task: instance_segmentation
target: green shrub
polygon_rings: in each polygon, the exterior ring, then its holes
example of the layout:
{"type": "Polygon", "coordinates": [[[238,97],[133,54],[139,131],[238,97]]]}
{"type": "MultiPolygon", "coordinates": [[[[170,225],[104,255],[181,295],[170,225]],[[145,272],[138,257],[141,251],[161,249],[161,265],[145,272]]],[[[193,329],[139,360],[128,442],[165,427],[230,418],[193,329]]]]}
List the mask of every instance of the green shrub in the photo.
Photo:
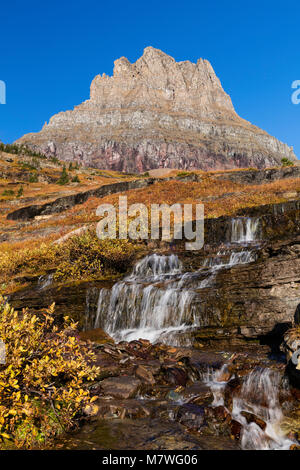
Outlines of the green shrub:
{"type": "Polygon", "coordinates": [[[18,190],[17,195],[18,198],[22,196],[23,196],[24,190],[23,191],[23,186],[20,186],[18,190]]]}
{"type": "Polygon", "coordinates": [[[283,157],[281,160],[282,166],[292,166],[295,164],[286,157],[283,157]]]}
{"type": "Polygon", "coordinates": [[[15,195],[15,194],[14,190],[8,189],[7,189],[3,191],[2,195],[4,196],[8,196],[10,197],[15,195]]]}
{"type": "Polygon", "coordinates": [[[68,184],[69,182],[69,176],[65,166],[64,164],[63,169],[61,175],[58,181],[57,180],[57,184],[64,185],[68,184]]]}
{"type": "Polygon", "coordinates": [[[31,183],[35,183],[38,182],[38,176],[36,172],[34,173],[32,173],[29,178],[29,182],[31,183]]]}
{"type": "Polygon", "coordinates": [[[76,183],[80,183],[80,179],[79,179],[78,175],[76,175],[72,178],[71,182],[76,183]]]}
{"type": "Polygon", "coordinates": [[[32,150],[24,145],[10,144],[5,144],[1,142],[0,143],[0,151],[2,151],[6,153],[9,153],[19,155],[26,155],[34,157],[41,159],[46,159],[47,157],[43,154],[39,152],[36,152],[32,150]]]}

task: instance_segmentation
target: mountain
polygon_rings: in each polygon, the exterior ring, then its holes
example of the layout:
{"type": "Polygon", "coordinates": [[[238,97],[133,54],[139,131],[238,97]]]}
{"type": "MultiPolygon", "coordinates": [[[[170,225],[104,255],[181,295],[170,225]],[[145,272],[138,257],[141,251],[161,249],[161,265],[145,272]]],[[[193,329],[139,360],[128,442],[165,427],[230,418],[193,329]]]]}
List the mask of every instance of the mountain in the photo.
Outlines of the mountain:
{"type": "Polygon", "coordinates": [[[67,161],[76,161],[86,166],[129,172],[144,172],[151,169],[162,168],[176,168],[186,170],[201,169],[206,170],[251,167],[264,168],[280,164],[283,157],[297,162],[293,149],[237,115],[230,98],[225,92],[211,65],[207,60],[199,59],[196,64],[187,61],[177,62],[170,56],[152,47],[147,47],[141,57],[132,65],[125,57],[115,60],[113,76],[97,75],[92,82],[90,90],[90,98],[72,110],[55,114],[39,133],[28,134],[19,139],[16,143],[24,144],[49,156],[54,156],[67,161]]]}

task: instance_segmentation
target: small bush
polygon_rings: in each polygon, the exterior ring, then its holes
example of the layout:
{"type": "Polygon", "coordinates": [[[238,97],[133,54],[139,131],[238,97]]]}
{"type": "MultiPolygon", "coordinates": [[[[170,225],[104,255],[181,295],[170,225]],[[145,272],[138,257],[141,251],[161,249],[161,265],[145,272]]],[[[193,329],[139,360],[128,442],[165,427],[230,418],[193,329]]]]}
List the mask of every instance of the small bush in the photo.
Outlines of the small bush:
{"type": "Polygon", "coordinates": [[[23,186],[20,186],[17,193],[17,197],[19,198],[23,196],[24,191],[23,186]]]}
{"type": "Polygon", "coordinates": [[[2,195],[4,196],[13,197],[15,194],[14,190],[9,189],[9,190],[7,189],[3,191],[2,195]]]}
{"type": "Polygon", "coordinates": [[[133,259],[137,246],[127,240],[99,240],[95,231],[89,230],[82,235],[71,238],[63,244],[53,244],[47,245],[44,243],[35,248],[26,248],[17,250],[9,246],[0,253],[0,282],[6,284],[10,282],[15,275],[26,274],[37,275],[46,272],[50,270],[54,270],[54,277],[57,281],[71,279],[84,279],[97,278],[107,273],[114,273],[125,272],[133,259]]]}
{"type": "Polygon", "coordinates": [[[74,237],[67,241],[61,248],[61,252],[54,276],[55,280],[73,279],[96,278],[108,272],[124,272],[128,269],[128,265],[133,258],[134,252],[134,245],[127,240],[99,240],[95,232],[87,231],[83,235],[74,237]]]}
{"type": "Polygon", "coordinates": [[[17,447],[28,448],[44,444],[48,440],[65,431],[76,428],[84,407],[91,404],[94,400],[90,396],[87,386],[88,381],[95,379],[99,373],[99,368],[93,366],[94,355],[89,346],[79,341],[76,334],[76,324],[72,323],[67,316],[61,331],[54,324],[54,305],[38,316],[31,314],[26,310],[21,313],[17,312],[0,296],[0,336],[6,347],[6,363],[0,366],[0,437],[1,441],[12,440],[17,447]]]}
{"type": "Polygon", "coordinates": [[[49,159],[52,163],[61,165],[61,163],[57,157],[53,156],[52,155],[49,159]]]}
{"type": "Polygon", "coordinates": [[[69,176],[65,166],[64,164],[63,169],[61,175],[58,181],[57,180],[57,184],[64,185],[68,184],[69,182],[69,176]]]}
{"type": "Polygon", "coordinates": [[[281,160],[282,166],[292,166],[295,164],[286,157],[283,157],[281,160]]]}
{"type": "Polygon", "coordinates": [[[38,177],[37,173],[32,173],[29,178],[29,182],[32,183],[37,183],[38,181],[38,177]]]}
{"type": "Polygon", "coordinates": [[[80,179],[79,179],[78,175],[76,175],[72,178],[71,182],[76,183],[80,183],[80,179]]]}
{"type": "Polygon", "coordinates": [[[182,178],[187,176],[191,176],[195,174],[193,172],[181,171],[183,172],[178,172],[177,175],[177,177],[182,178]]]}

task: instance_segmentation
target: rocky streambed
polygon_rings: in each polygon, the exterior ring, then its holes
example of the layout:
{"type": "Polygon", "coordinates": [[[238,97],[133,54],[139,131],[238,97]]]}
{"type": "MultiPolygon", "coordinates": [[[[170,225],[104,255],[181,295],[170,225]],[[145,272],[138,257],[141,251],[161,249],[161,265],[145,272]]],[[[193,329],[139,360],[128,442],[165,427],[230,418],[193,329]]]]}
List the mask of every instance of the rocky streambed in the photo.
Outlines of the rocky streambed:
{"type": "Polygon", "coordinates": [[[176,348],[161,344],[152,345],[148,340],[137,340],[115,344],[99,333],[98,341],[108,341],[96,346],[97,360],[102,372],[101,380],[91,388],[93,393],[100,398],[85,411],[91,420],[80,431],[59,441],[54,447],[69,449],[195,449],[289,449],[298,447],[298,433],[283,428],[284,416],[297,411],[299,392],[289,386],[284,378],[285,364],[268,359],[268,348],[254,345],[232,352],[201,351],[189,348],[176,348]]]}

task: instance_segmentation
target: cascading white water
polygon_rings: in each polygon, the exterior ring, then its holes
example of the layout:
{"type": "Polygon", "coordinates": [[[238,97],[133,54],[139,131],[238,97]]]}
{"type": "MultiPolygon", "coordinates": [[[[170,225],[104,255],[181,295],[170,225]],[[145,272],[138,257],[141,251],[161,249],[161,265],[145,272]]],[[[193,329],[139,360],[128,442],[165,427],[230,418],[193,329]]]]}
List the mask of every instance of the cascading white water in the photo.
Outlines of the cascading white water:
{"type": "MultiPolygon", "coordinates": [[[[238,395],[233,397],[233,403],[231,417],[242,425],[241,438],[241,448],[247,450],[288,450],[294,442],[287,438],[281,430],[280,425],[283,418],[283,414],[279,402],[279,388],[281,379],[281,375],[276,371],[267,368],[263,369],[257,368],[250,373],[245,379],[238,395]],[[255,421],[256,418],[265,423],[265,429],[262,429],[255,421]],[[253,416],[253,420],[247,421],[245,412],[253,416]]],[[[227,382],[223,378],[226,373],[226,363],[219,371],[212,371],[208,370],[207,374],[203,376],[203,381],[209,385],[213,393],[214,399],[212,406],[217,406],[224,405],[224,391],[227,382]]],[[[225,377],[228,381],[229,376],[225,377]]]]}
{"type": "Polygon", "coordinates": [[[206,373],[202,375],[203,382],[207,384],[210,388],[213,394],[213,401],[211,406],[215,407],[218,406],[224,406],[224,392],[227,382],[224,377],[228,376],[228,367],[226,363],[220,368],[222,369],[214,370],[209,368],[206,373]]]}
{"type": "Polygon", "coordinates": [[[280,450],[289,449],[293,442],[284,435],[280,429],[280,423],[283,417],[279,402],[279,388],[281,377],[279,373],[270,369],[258,369],[251,372],[243,384],[240,394],[233,399],[233,404],[232,417],[239,422],[243,427],[241,444],[243,449],[256,449],[261,450],[282,449],[280,450]],[[263,420],[266,424],[266,428],[263,430],[254,422],[247,423],[246,418],[242,415],[242,411],[250,413],[263,420]]]}
{"type": "Polygon", "coordinates": [[[152,342],[163,341],[177,345],[176,334],[197,327],[205,326],[208,320],[204,315],[200,319],[197,313],[197,299],[199,300],[201,289],[211,286],[218,270],[224,268],[253,261],[255,257],[251,252],[243,251],[238,253],[222,253],[223,260],[217,256],[215,261],[211,260],[200,270],[196,272],[183,272],[182,264],[176,255],[162,256],[155,254],[146,257],[137,263],[129,276],[122,281],[115,284],[111,290],[104,288],[100,290],[94,327],[101,327],[117,341],[124,340],[128,341],[141,338],[148,339],[152,342]]]}
{"type": "Polygon", "coordinates": [[[204,262],[204,266],[215,268],[219,269],[223,267],[228,267],[240,264],[246,264],[255,261],[256,259],[255,253],[251,251],[247,250],[235,252],[230,252],[230,254],[226,251],[219,251],[215,257],[207,258],[204,262]]]}
{"type": "Polygon", "coordinates": [[[251,218],[240,217],[232,219],[231,236],[231,243],[250,243],[259,239],[260,226],[260,222],[259,218],[251,218]]]}
{"type": "Polygon", "coordinates": [[[173,254],[169,256],[161,256],[154,253],[153,255],[147,256],[138,262],[133,269],[132,275],[128,278],[143,278],[147,277],[152,276],[157,279],[160,275],[171,274],[169,275],[180,273],[182,269],[182,264],[177,256],[173,254]]]}
{"type": "Polygon", "coordinates": [[[131,275],[113,286],[112,290],[100,289],[95,327],[101,326],[117,340],[129,340],[140,338],[144,338],[154,342],[160,337],[176,331],[181,331],[194,324],[192,300],[195,293],[192,289],[186,289],[179,285],[182,278],[181,269],[181,264],[177,256],[159,256],[155,254],[143,259],[135,266],[131,275]]]}
{"type": "Polygon", "coordinates": [[[49,287],[53,282],[53,273],[49,274],[48,274],[40,276],[38,280],[38,285],[40,290],[43,290],[49,287]]]}

